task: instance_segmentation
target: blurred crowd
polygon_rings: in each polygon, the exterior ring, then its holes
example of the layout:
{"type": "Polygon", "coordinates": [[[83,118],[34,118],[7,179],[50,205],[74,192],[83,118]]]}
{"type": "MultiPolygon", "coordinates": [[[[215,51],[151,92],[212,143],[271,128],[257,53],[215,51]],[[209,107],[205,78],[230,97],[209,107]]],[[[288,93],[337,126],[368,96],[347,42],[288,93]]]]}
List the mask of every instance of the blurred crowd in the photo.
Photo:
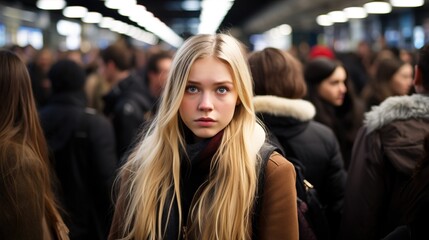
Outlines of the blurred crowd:
{"type": "MultiPolygon", "coordinates": [[[[32,90],[58,185],[55,192],[65,212],[63,218],[70,231],[70,239],[106,239],[112,216],[112,191],[117,171],[127,159],[135,143],[142,137],[141,133],[155,115],[173,61],[174,51],[157,46],[142,48],[132,46],[125,41],[119,41],[103,49],[93,49],[86,53],[76,50],[63,52],[47,48],[37,50],[30,46],[25,47],[9,46],[9,50],[17,54],[27,67],[31,81],[32,90]]],[[[352,239],[348,226],[354,223],[355,213],[352,208],[363,201],[344,200],[348,195],[360,198],[348,192],[360,191],[364,184],[347,178],[378,178],[371,173],[363,174],[357,171],[371,168],[367,166],[359,168],[353,160],[368,149],[356,143],[362,137],[361,128],[372,122],[369,114],[380,109],[380,104],[395,96],[411,96],[416,93],[413,84],[418,57],[415,51],[386,46],[375,52],[369,43],[361,42],[353,52],[337,52],[325,45],[295,47],[287,51],[271,48],[248,53],[249,66],[254,81],[255,109],[259,117],[273,134],[304,163],[306,177],[318,190],[322,204],[326,210],[330,225],[331,239],[352,239]]],[[[398,222],[384,222],[385,219],[398,217],[377,215],[379,224],[374,220],[368,228],[375,227],[379,231],[361,235],[381,238],[387,235],[398,222]]],[[[395,192],[394,184],[382,182],[373,190],[375,195],[381,194],[379,190],[395,192]]],[[[429,135],[427,111],[424,122],[414,130],[429,135]]],[[[374,206],[392,208],[390,200],[383,195],[383,199],[374,206]]],[[[390,181],[398,181],[405,176],[412,176],[415,163],[411,163],[410,170],[390,181]]],[[[384,148],[390,147],[387,137],[364,144],[385,144],[384,148]]],[[[385,169],[400,169],[382,173],[387,175],[403,171],[395,164],[385,169]]],[[[407,147],[406,143],[403,149],[399,148],[392,152],[397,155],[407,147]]],[[[374,120],[383,121],[382,114],[374,120]]]]}

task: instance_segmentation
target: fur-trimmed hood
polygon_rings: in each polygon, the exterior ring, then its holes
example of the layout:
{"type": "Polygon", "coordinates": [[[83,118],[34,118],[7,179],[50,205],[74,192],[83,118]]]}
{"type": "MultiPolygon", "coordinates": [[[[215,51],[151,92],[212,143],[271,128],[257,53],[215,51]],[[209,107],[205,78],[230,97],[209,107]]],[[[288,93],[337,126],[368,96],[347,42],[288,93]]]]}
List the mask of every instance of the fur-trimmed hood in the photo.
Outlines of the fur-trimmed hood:
{"type": "Polygon", "coordinates": [[[367,134],[379,129],[395,120],[404,120],[412,118],[424,118],[429,119],[429,95],[414,94],[410,96],[401,96],[391,97],[387,99],[378,106],[373,107],[370,112],[366,112],[364,122],[367,128],[367,134]]]}
{"type": "Polygon", "coordinates": [[[301,121],[308,121],[314,118],[316,112],[315,108],[312,103],[304,100],[298,99],[290,99],[274,96],[266,95],[268,96],[255,96],[253,99],[254,108],[257,113],[266,113],[271,114],[277,116],[288,117],[292,117],[297,119],[301,121]]]}

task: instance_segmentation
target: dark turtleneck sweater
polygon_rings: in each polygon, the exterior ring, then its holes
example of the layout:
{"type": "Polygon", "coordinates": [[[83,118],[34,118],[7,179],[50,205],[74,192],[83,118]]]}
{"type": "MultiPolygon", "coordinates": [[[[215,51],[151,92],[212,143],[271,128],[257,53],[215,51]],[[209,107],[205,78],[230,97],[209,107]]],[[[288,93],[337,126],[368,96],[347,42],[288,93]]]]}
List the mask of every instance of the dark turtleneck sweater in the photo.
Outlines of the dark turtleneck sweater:
{"type": "MultiPolygon", "coordinates": [[[[212,159],[220,144],[223,135],[223,131],[220,132],[213,137],[196,142],[193,143],[192,134],[187,128],[186,139],[187,144],[185,150],[186,152],[182,154],[181,161],[181,179],[180,183],[182,218],[182,226],[186,226],[189,212],[191,208],[192,201],[198,190],[209,178],[212,159]]],[[[169,240],[177,240],[180,231],[178,227],[179,225],[179,215],[177,205],[177,201],[175,201],[174,206],[170,212],[168,222],[167,219],[169,205],[167,200],[167,204],[164,207],[163,221],[167,226],[167,230],[163,238],[169,240]]],[[[170,197],[172,200],[173,189],[170,189],[170,197]]]]}

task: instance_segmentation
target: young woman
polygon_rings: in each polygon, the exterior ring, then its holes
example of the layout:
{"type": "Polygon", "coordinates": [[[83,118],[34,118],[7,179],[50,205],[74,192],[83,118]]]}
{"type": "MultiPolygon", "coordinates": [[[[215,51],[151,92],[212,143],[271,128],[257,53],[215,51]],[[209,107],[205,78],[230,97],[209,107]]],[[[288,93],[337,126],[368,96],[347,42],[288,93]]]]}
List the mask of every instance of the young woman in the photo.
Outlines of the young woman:
{"type": "Polygon", "coordinates": [[[363,109],[362,105],[355,96],[352,86],[345,69],[338,61],[320,57],[312,60],[307,63],[304,70],[304,75],[308,88],[308,99],[313,103],[316,108],[315,120],[330,127],[334,132],[340,144],[343,159],[345,163],[345,167],[348,168],[348,164],[350,160],[353,142],[358,130],[362,123],[363,115],[363,109]]]}
{"type": "Polygon", "coordinates": [[[257,124],[252,104],[252,84],[243,50],[238,41],[229,35],[220,34],[216,35],[197,35],[187,40],[175,55],[170,73],[161,101],[158,112],[142,139],[120,172],[120,187],[110,239],[250,239],[252,235],[252,225],[259,171],[265,171],[264,191],[260,217],[257,221],[258,239],[298,239],[298,230],[295,183],[295,173],[292,165],[275,151],[270,157],[265,169],[259,169],[260,158],[258,152],[265,140],[265,131],[257,124]]]}
{"type": "Polygon", "coordinates": [[[305,168],[305,178],[311,182],[317,190],[322,204],[324,205],[329,222],[331,235],[335,236],[339,228],[345,188],[346,174],[338,142],[331,129],[313,120],[315,109],[311,103],[302,99],[306,94],[307,90],[300,62],[288,53],[275,48],[268,48],[252,53],[249,58],[249,63],[254,83],[256,95],[253,100],[255,111],[270,131],[277,139],[285,151],[286,157],[296,157],[305,168]]]}
{"type": "Polygon", "coordinates": [[[16,55],[8,51],[0,50],[0,100],[1,104],[0,113],[0,203],[1,210],[0,219],[0,239],[12,239],[16,240],[33,239],[47,240],[54,239],[68,239],[68,229],[64,224],[57,210],[51,186],[51,179],[47,153],[47,147],[39,121],[35,103],[33,97],[29,75],[25,65],[16,55]]]}
{"type": "Polygon", "coordinates": [[[391,96],[401,96],[409,94],[412,87],[413,75],[413,68],[411,64],[400,60],[396,58],[392,57],[380,61],[377,66],[375,77],[364,89],[362,93],[362,97],[366,104],[366,110],[370,110],[372,106],[378,105],[387,98],[391,96]]]}

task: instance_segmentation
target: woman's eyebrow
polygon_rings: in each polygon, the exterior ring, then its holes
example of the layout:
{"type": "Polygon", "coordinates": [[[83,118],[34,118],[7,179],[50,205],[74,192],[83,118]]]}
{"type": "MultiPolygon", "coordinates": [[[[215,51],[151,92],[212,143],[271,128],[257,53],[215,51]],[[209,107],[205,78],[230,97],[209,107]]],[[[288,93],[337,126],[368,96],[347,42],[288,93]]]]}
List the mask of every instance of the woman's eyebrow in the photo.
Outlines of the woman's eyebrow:
{"type": "MultiPolygon", "coordinates": [[[[233,82],[229,80],[225,80],[223,81],[217,81],[212,84],[217,85],[221,85],[228,84],[233,85],[233,82]]],[[[189,80],[188,79],[187,84],[189,84],[200,85],[201,83],[199,81],[189,80]]]]}

